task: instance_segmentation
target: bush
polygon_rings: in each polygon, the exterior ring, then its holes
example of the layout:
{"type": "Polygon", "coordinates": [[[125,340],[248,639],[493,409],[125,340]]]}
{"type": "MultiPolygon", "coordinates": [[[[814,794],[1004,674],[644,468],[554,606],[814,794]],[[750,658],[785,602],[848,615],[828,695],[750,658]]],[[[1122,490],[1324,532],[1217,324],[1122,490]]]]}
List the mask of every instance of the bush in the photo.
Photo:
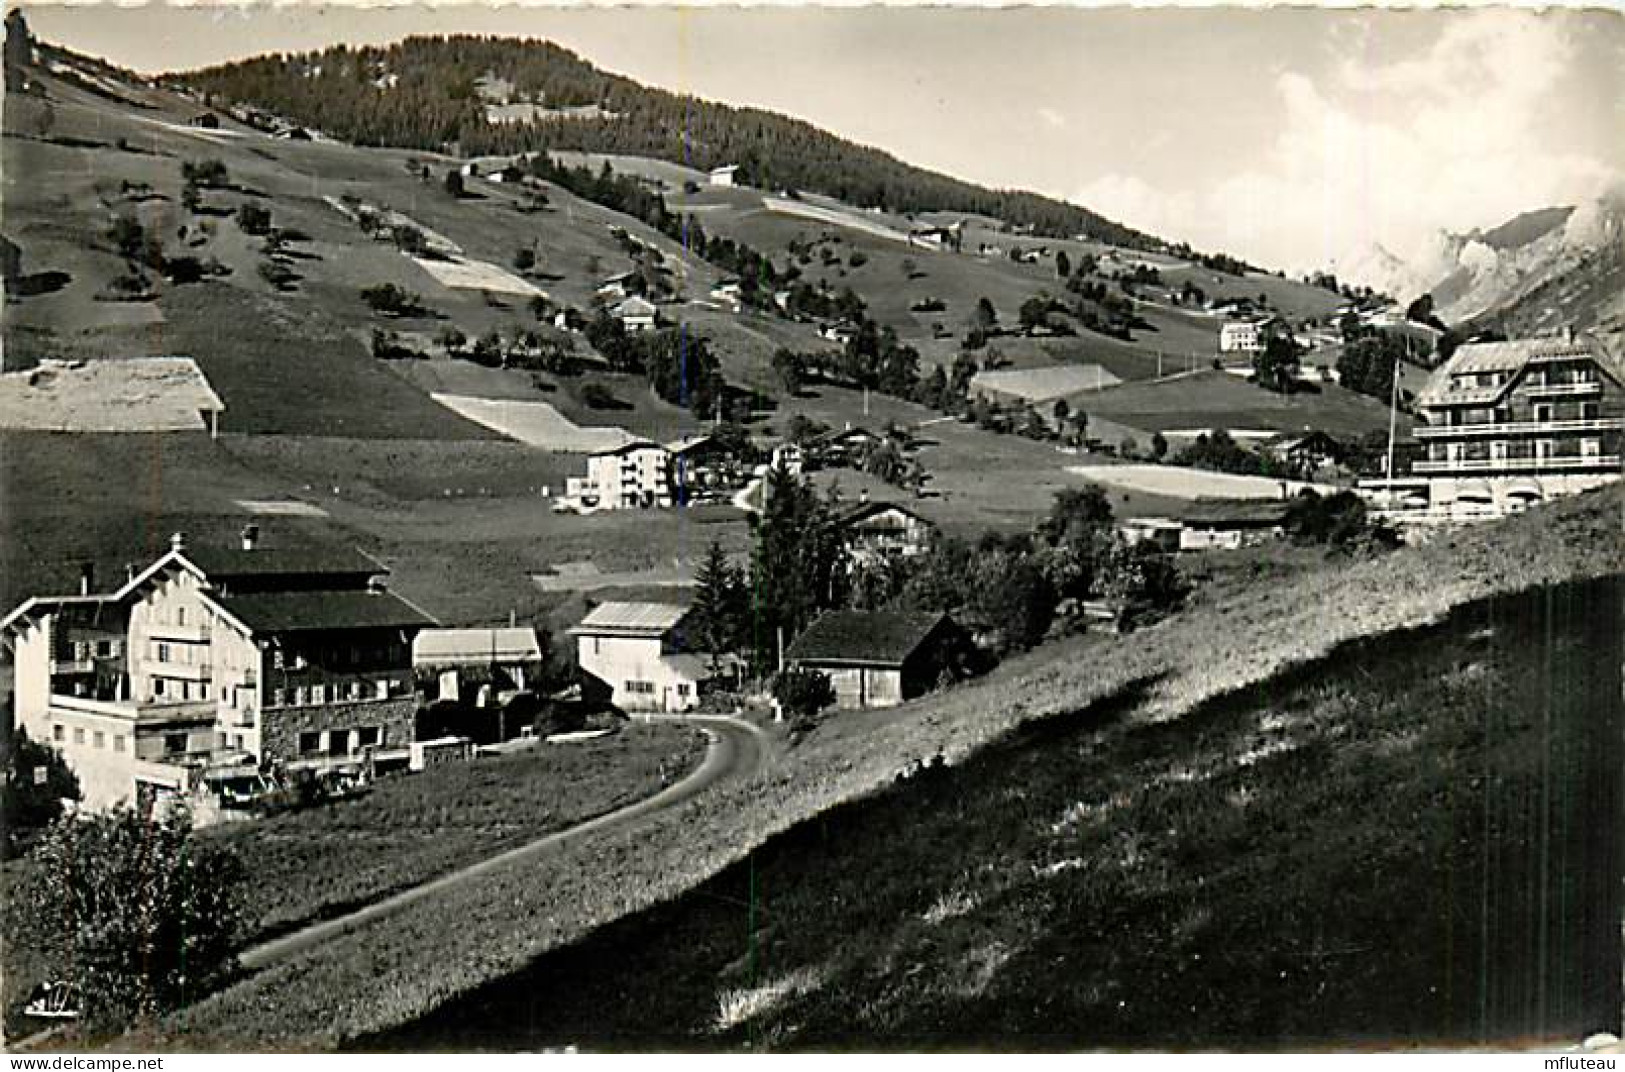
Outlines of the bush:
{"type": "Polygon", "coordinates": [[[279,291],[286,291],[291,290],[300,277],[291,269],[285,265],[275,261],[263,260],[258,263],[258,273],[264,281],[279,291]]]}
{"type": "Polygon", "coordinates": [[[420,316],[427,315],[428,311],[420,295],[391,284],[387,283],[362,289],[360,296],[375,312],[396,317],[420,316]]]}
{"type": "Polygon", "coordinates": [[[206,266],[198,257],[189,256],[169,257],[165,258],[165,272],[169,280],[174,284],[181,285],[198,282],[208,274],[206,266]]]}
{"type": "Polygon", "coordinates": [[[36,836],[62,816],[64,800],[78,801],[82,796],[78,780],[57,751],[45,743],[33,741],[23,728],[19,727],[0,741],[0,766],[4,771],[4,785],[0,787],[0,856],[10,858],[23,852],[36,836]]]}
{"type": "Polygon", "coordinates": [[[182,176],[186,183],[203,188],[213,188],[226,186],[229,181],[227,167],[218,158],[199,161],[187,161],[182,163],[182,176]]]}
{"type": "Polygon", "coordinates": [[[14,894],[18,922],[47,962],[60,966],[82,995],[84,1023],[95,1032],[118,1029],[201,997],[230,967],[245,872],[234,852],[194,838],[190,813],[181,808],[158,820],[124,807],[109,814],[60,820],[46,832],[32,853],[35,865],[27,871],[14,894]]]}
{"type": "Polygon", "coordinates": [[[237,225],[244,233],[255,236],[266,236],[271,228],[271,214],[269,210],[253,202],[246,202],[239,206],[235,216],[237,225]]]}
{"type": "Polygon", "coordinates": [[[819,712],[834,704],[836,698],[833,684],[827,675],[819,671],[793,666],[782,671],[773,678],[771,693],[795,730],[805,730],[811,726],[819,712]]]}
{"type": "Polygon", "coordinates": [[[630,408],[621,400],[604,384],[594,382],[583,385],[580,392],[581,401],[590,408],[598,410],[609,410],[630,408]]]}

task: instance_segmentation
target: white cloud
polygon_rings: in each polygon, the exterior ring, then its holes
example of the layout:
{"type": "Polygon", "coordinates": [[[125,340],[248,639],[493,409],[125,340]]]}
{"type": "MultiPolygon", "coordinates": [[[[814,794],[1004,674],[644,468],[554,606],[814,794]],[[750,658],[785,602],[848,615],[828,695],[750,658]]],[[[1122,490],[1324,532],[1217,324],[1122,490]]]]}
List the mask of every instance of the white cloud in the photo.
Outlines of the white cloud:
{"type": "Polygon", "coordinates": [[[1558,106],[1601,106],[1600,101],[1562,102],[1557,92],[1574,48],[1561,21],[1525,12],[1487,11],[1452,19],[1431,47],[1420,55],[1385,64],[1345,60],[1319,82],[1291,69],[1278,75],[1274,86],[1281,116],[1272,136],[1251,153],[1237,152],[1238,166],[1226,178],[1204,190],[1169,197],[1128,176],[1106,176],[1079,192],[1079,200],[1108,213],[1124,212],[1126,222],[1160,223],[1164,233],[1294,270],[1326,265],[1379,244],[1406,258],[1426,251],[1437,228],[1460,230],[1493,225],[1521,211],[1579,199],[1608,181],[1611,170],[1597,155],[1552,150],[1545,117],[1558,106]]]}

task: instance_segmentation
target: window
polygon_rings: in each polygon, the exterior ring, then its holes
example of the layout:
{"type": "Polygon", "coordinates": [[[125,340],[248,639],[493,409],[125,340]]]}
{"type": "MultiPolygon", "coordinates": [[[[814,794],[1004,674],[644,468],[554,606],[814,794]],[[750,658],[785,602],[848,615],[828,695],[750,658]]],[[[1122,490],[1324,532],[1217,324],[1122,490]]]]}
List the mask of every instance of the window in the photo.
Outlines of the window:
{"type": "Polygon", "coordinates": [[[1601,443],[1599,439],[1595,438],[1586,438],[1581,440],[1580,445],[1580,452],[1582,457],[1589,458],[1595,458],[1600,456],[1601,452],[1601,443]]]}
{"type": "Polygon", "coordinates": [[[1583,420],[1595,420],[1599,418],[1600,412],[1598,403],[1594,402],[1584,402],[1581,406],[1580,418],[1583,420]]]}
{"type": "Polygon", "coordinates": [[[277,707],[285,706],[286,700],[286,691],[279,687],[272,690],[272,706],[277,707]]]}
{"type": "Polygon", "coordinates": [[[312,703],[317,704],[323,704],[326,700],[327,687],[323,684],[316,684],[311,687],[312,703]]]}
{"type": "Polygon", "coordinates": [[[309,754],[321,751],[322,733],[318,732],[303,732],[298,735],[298,749],[301,754],[309,754]]]}
{"type": "Polygon", "coordinates": [[[110,658],[113,654],[113,646],[111,641],[107,640],[100,640],[96,642],[96,656],[99,658],[110,658]]]}
{"type": "Polygon", "coordinates": [[[306,687],[301,685],[294,688],[293,693],[293,703],[297,706],[304,706],[307,702],[307,696],[306,687]]]}
{"type": "Polygon", "coordinates": [[[285,669],[284,654],[281,648],[277,647],[272,650],[272,664],[274,669],[280,670],[285,669]]]}
{"type": "Polygon", "coordinates": [[[176,625],[184,627],[187,623],[187,610],[185,606],[176,607],[175,617],[176,621],[176,625]]]}
{"type": "Polygon", "coordinates": [[[637,694],[653,694],[655,691],[654,683],[646,681],[626,681],[626,692],[637,694]]]}
{"type": "Polygon", "coordinates": [[[93,744],[96,749],[104,749],[106,746],[106,740],[104,731],[99,730],[94,732],[93,737],[93,744]]]}
{"type": "Polygon", "coordinates": [[[73,641],[73,659],[77,662],[82,662],[87,660],[90,655],[90,649],[88,643],[84,641],[73,641]]]}
{"type": "Polygon", "coordinates": [[[690,693],[690,685],[687,683],[679,683],[676,687],[677,695],[681,697],[687,697],[690,693]]]}
{"type": "Polygon", "coordinates": [[[357,730],[357,748],[375,747],[379,744],[381,733],[380,727],[362,727],[357,730]]]}
{"type": "Polygon", "coordinates": [[[1548,403],[1539,403],[1534,405],[1533,410],[1534,420],[1543,422],[1552,420],[1552,405],[1548,403]]]}
{"type": "Polygon", "coordinates": [[[74,745],[82,745],[85,743],[85,731],[83,727],[75,727],[73,734],[74,745]]]}
{"type": "Polygon", "coordinates": [[[53,741],[60,743],[65,741],[65,728],[60,724],[54,724],[52,728],[53,741]]]}
{"type": "Polygon", "coordinates": [[[1548,439],[1536,440],[1535,447],[1535,457],[1542,460],[1551,458],[1554,453],[1554,441],[1548,439]]]}
{"type": "Polygon", "coordinates": [[[167,755],[184,754],[188,748],[188,739],[186,733],[172,733],[164,735],[164,750],[167,755]]]}
{"type": "Polygon", "coordinates": [[[123,735],[115,735],[113,739],[113,751],[116,753],[124,753],[126,749],[126,737],[123,735]]]}
{"type": "Polygon", "coordinates": [[[386,679],[376,681],[376,697],[381,700],[387,698],[389,694],[390,682],[386,679]]]}

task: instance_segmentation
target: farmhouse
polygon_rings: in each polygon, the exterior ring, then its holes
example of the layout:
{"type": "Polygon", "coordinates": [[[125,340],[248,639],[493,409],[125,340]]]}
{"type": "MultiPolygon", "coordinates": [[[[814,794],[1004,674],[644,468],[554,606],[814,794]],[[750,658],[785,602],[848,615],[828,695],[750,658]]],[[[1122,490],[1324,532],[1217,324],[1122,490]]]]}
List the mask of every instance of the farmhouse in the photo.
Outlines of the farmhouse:
{"type": "Polygon", "coordinates": [[[643,298],[634,296],[621,302],[613,308],[612,314],[629,333],[652,331],[657,327],[658,314],[655,305],[643,298]]]}
{"type": "Polygon", "coordinates": [[[460,700],[465,682],[507,690],[522,691],[539,676],[543,655],[535,629],[527,627],[488,627],[484,628],[423,629],[415,638],[412,649],[412,664],[417,674],[433,676],[436,680],[435,693],[440,700],[460,700]]]}
{"type": "Polygon", "coordinates": [[[588,455],[586,477],[568,477],[564,499],[567,505],[585,512],[607,509],[662,508],[672,506],[671,452],[665,447],[647,440],[631,440],[619,446],[588,455]]]}
{"type": "Polygon", "coordinates": [[[674,496],[678,504],[687,505],[742,486],[748,481],[748,473],[739,454],[711,436],[695,434],[665,444],[671,458],[670,467],[674,496]]]}
{"type": "Polygon", "coordinates": [[[861,503],[837,518],[834,523],[844,542],[851,565],[866,565],[885,559],[897,557],[913,557],[925,553],[936,530],[933,523],[899,504],[881,501],[861,503]]]}
{"type": "Polygon", "coordinates": [[[834,611],[819,618],[791,644],[785,655],[787,665],[826,673],[834,687],[838,707],[865,708],[893,706],[927,693],[953,672],[964,634],[948,615],[931,612],[869,611],[834,611]]]}
{"type": "Polygon", "coordinates": [[[649,602],[606,602],[595,608],[569,633],[578,639],[578,664],[585,678],[583,692],[606,695],[611,704],[626,711],[686,711],[697,706],[702,692],[720,674],[731,673],[736,661],[732,657],[690,652],[684,642],[684,623],[689,611],[684,606],[649,602]]]}
{"type": "Polygon", "coordinates": [[[728,165],[712,169],[709,173],[709,184],[718,187],[733,187],[736,183],[736,175],[740,168],[736,165],[728,165]]]}
{"type": "Polygon", "coordinates": [[[880,442],[880,435],[860,427],[849,426],[845,429],[827,432],[813,438],[804,444],[805,460],[814,467],[836,468],[853,466],[864,450],[880,442]]]}
{"type": "Polygon", "coordinates": [[[1300,434],[1283,436],[1268,441],[1261,445],[1261,450],[1269,456],[1296,466],[1300,472],[1312,473],[1328,467],[1340,465],[1347,454],[1347,450],[1336,439],[1324,432],[1316,430],[1300,434]]]}
{"type": "Polygon", "coordinates": [[[1179,543],[1179,550],[1197,550],[1211,548],[1231,549],[1259,544],[1281,537],[1285,533],[1284,523],[1290,504],[1287,500],[1244,500],[1198,499],[1179,519],[1182,525],[1179,543]]]}
{"type": "Polygon", "coordinates": [[[1145,543],[1158,550],[1170,552],[1180,550],[1184,526],[1177,520],[1165,517],[1128,517],[1116,523],[1115,528],[1126,543],[1133,546],[1145,543]]]}
{"type": "Polygon", "coordinates": [[[0,628],[15,657],[15,721],[31,735],[59,749],[80,780],[87,808],[165,799],[193,793],[209,769],[330,770],[356,766],[370,757],[404,751],[412,741],[415,706],[410,653],[413,636],[433,620],[383,587],[387,568],[358,551],[339,548],[260,548],[255,526],[247,527],[240,548],[190,548],[178,533],[167,553],[111,593],[94,594],[94,575],[87,566],[78,595],[33,597],[0,621],[0,628]]]}
{"type": "Polygon", "coordinates": [[[632,288],[636,285],[634,281],[639,279],[638,273],[629,271],[607,277],[601,282],[596,291],[598,297],[607,301],[615,301],[627,298],[632,292],[632,288]]]}
{"type": "Polygon", "coordinates": [[[1503,515],[1551,498],[1582,491],[1619,479],[1625,424],[1625,355],[1608,348],[1600,338],[1565,336],[1464,344],[1431,376],[1415,401],[1422,420],[1412,431],[1424,454],[1413,464],[1411,477],[1389,489],[1397,493],[1402,482],[1418,503],[1421,519],[1448,522],[1503,515]]]}

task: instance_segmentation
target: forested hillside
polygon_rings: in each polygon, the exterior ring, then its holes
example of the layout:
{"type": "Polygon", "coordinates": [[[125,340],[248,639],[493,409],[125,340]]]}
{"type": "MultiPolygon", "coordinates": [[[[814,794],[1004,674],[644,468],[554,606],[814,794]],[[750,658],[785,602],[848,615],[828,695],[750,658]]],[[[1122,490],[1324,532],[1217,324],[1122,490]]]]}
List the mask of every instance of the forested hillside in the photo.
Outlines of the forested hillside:
{"type": "Polygon", "coordinates": [[[271,55],[174,76],[168,79],[221,101],[252,104],[353,143],[440,150],[453,147],[467,156],[547,148],[648,156],[705,168],[735,163],[752,186],[817,191],[857,205],[905,212],[938,210],[988,215],[1053,236],[1086,235],[1116,245],[1142,249],[1163,248],[1164,242],[1073,205],[1027,192],[990,190],[904,163],[877,149],[855,144],[801,121],[755,108],[737,108],[651,88],[601,70],[569,51],[545,41],[457,36],[409,38],[387,47],[351,48],[341,45],[316,53],[271,55]],[[492,122],[487,106],[532,104],[519,121],[492,122]]]}

